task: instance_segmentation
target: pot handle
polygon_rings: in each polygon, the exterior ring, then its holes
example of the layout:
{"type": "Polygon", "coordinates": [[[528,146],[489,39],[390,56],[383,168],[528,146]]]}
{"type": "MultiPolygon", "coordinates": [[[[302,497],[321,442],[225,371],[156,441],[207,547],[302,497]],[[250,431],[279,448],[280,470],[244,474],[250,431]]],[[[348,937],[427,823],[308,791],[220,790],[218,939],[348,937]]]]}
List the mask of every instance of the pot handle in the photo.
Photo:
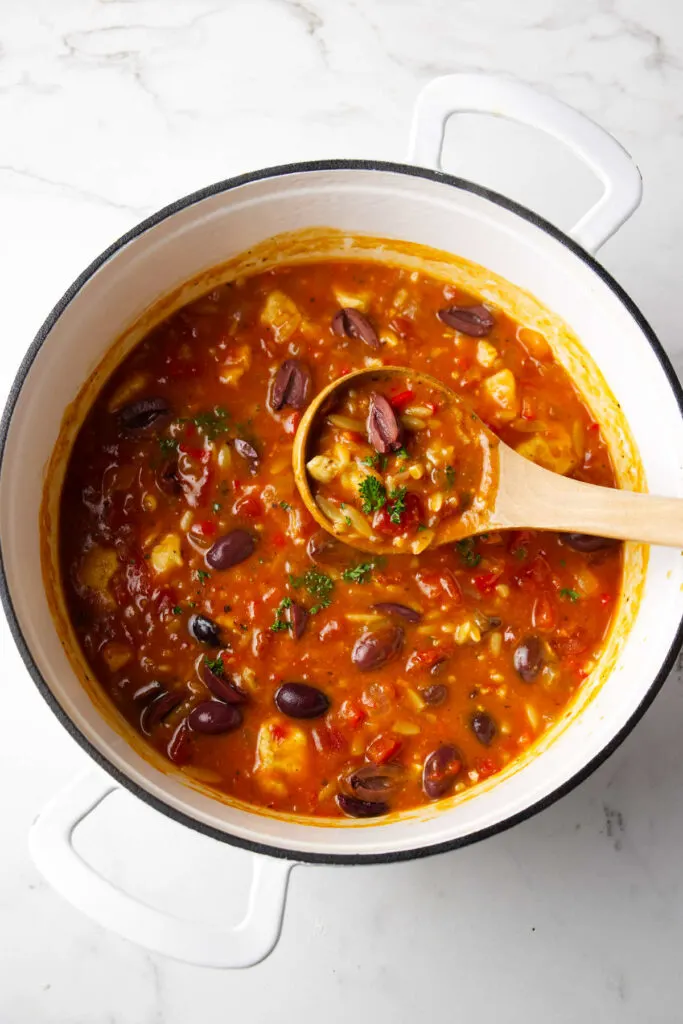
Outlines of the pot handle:
{"type": "Polygon", "coordinates": [[[562,142],[584,161],[603,184],[605,190],[596,204],[585,213],[568,233],[585,250],[595,252],[609,239],[637,208],[642,197],[642,182],[639,170],[627,152],[610,134],[584,115],[560,101],[536,91],[528,85],[482,74],[454,74],[435,79],[428,83],[418,97],[412,123],[409,160],[414,164],[440,170],[445,125],[451,115],[457,113],[478,113],[504,117],[543,131],[562,142]]]}
{"type": "Polygon", "coordinates": [[[246,915],[237,926],[229,928],[183,920],[142,903],[109,882],[84,861],[73,847],[73,829],[108,796],[120,787],[104,773],[89,771],[54,797],[36,819],[29,833],[30,853],[37,868],[59,894],[103,927],[149,950],[192,964],[209,967],[236,968],[252,966],[267,957],[276,944],[280,934],[292,862],[253,854],[253,874],[246,915]]]}

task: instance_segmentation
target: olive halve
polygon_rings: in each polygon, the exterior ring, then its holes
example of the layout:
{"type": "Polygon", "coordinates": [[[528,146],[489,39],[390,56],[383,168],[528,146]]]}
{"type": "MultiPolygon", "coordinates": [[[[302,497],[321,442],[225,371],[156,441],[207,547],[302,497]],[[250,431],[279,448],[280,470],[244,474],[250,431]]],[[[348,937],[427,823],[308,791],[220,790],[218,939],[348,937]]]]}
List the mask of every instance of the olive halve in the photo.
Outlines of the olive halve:
{"type": "Polygon", "coordinates": [[[230,677],[226,676],[223,671],[218,672],[209,666],[206,658],[202,658],[199,665],[198,672],[199,677],[214,696],[225,703],[234,704],[240,704],[246,701],[247,697],[237,686],[230,677]]]}
{"type": "Polygon", "coordinates": [[[119,409],[117,415],[120,428],[129,434],[145,434],[154,427],[158,427],[170,418],[171,412],[168,402],[160,397],[142,398],[129,403],[119,409]]]}
{"type": "Polygon", "coordinates": [[[443,703],[447,698],[449,690],[445,684],[434,684],[420,689],[419,693],[422,699],[428,704],[432,706],[437,706],[443,703]]]}
{"type": "Polygon", "coordinates": [[[364,801],[375,802],[381,802],[394,793],[403,781],[405,774],[405,770],[402,765],[389,763],[384,765],[368,764],[363,765],[350,773],[344,778],[343,783],[349,794],[364,801]]]}
{"type": "Polygon", "coordinates": [[[359,818],[368,818],[381,816],[388,813],[390,809],[389,804],[384,801],[374,801],[364,800],[357,797],[348,795],[344,793],[339,793],[336,798],[337,805],[343,813],[350,817],[359,818]]]}
{"type": "Polygon", "coordinates": [[[206,616],[200,614],[196,614],[191,616],[188,622],[188,628],[191,635],[199,642],[212,647],[221,647],[220,629],[218,625],[212,620],[206,616]]]}
{"type": "Polygon", "coordinates": [[[161,722],[168,715],[182,702],[184,698],[182,694],[175,692],[170,692],[164,691],[152,701],[144,707],[140,715],[140,727],[143,733],[150,735],[153,728],[161,722]]]}
{"type": "Polygon", "coordinates": [[[482,745],[489,747],[497,732],[497,727],[492,717],[484,711],[477,711],[470,717],[470,726],[474,734],[482,745]]]}
{"type": "Polygon", "coordinates": [[[450,744],[443,744],[429,755],[425,760],[423,771],[423,789],[428,799],[439,799],[451,791],[462,768],[462,756],[456,747],[450,744]]]}
{"type": "Polygon", "coordinates": [[[358,310],[350,307],[339,309],[334,315],[331,326],[334,333],[338,336],[359,339],[372,349],[380,349],[380,340],[377,332],[368,318],[358,310]]]}
{"type": "Polygon", "coordinates": [[[524,638],[514,651],[513,660],[514,667],[521,679],[526,682],[533,682],[543,668],[544,660],[540,638],[532,635],[524,638]]]}
{"type": "Polygon", "coordinates": [[[377,670],[395,658],[402,651],[404,636],[404,630],[398,626],[394,626],[387,629],[364,633],[356,642],[352,651],[352,661],[359,671],[365,672],[377,670]]]}
{"type": "Polygon", "coordinates": [[[235,730],[242,723],[242,713],[239,707],[233,704],[228,704],[214,700],[209,700],[196,705],[188,716],[188,722],[191,729],[195,732],[207,734],[220,734],[235,730]]]}
{"type": "Polygon", "coordinates": [[[390,615],[394,615],[402,618],[406,621],[414,624],[420,622],[422,618],[422,614],[416,610],[406,605],[395,602],[380,602],[372,605],[372,608],[382,614],[390,615]]]}
{"type": "Polygon", "coordinates": [[[329,708],[330,702],[325,693],[317,688],[308,684],[297,682],[283,683],[274,694],[274,701],[278,710],[289,717],[300,719],[310,719],[319,717],[325,714],[329,708]]]}
{"type": "Polygon", "coordinates": [[[210,568],[220,571],[226,570],[246,560],[253,552],[255,548],[255,541],[251,533],[244,529],[238,528],[218,538],[208,550],[205,556],[205,561],[210,568]]]}

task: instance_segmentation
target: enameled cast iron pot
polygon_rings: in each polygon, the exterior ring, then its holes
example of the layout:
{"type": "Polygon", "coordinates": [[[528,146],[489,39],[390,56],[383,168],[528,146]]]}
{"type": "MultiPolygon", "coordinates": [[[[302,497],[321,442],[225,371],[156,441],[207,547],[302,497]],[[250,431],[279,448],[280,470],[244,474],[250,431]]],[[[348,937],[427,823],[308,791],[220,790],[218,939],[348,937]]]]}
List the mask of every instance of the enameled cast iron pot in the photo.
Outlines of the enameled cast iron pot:
{"type": "Polygon", "coordinates": [[[10,394],[1,428],[0,521],[2,599],[12,632],[34,682],[58,718],[105,772],[91,773],[47,807],[32,830],[31,847],[38,866],[59,891],[100,923],[147,947],[194,963],[243,967],[265,957],[278,939],[290,867],[297,861],[357,864],[398,860],[454,849],[505,829],[567,793],[613,751],[650,704],[669,672],[681,642],[683,560],[677,550],[652,550],[639,610],[613,670],[575,720],[538,756],[511,777],[440,813],[427,811],[384,824],[317,827],[253,813],[216,801],[153,767],[122,740],[85,693],[66,658],[49,611],[40,571],[39,511],[44,474],[65,410],[114,340],[153,303],[199,273],[276,234],[322,225],[449,250],[488,268],[531,293],[570,324],[603,373],[630,424],[651,491],[683,497],[683,394],[666,356],[637,308],[591,255],[638,206],[641,180],[629,157],[610,136],[574,111],[525,87],[479,76],[452,76],[431,82],[418,101],[410,165],[344,160],[290,165],[262,170],[213,185],[158,212],[111,246],[77,279],[47,319],[23,361],[10,394]],[[180,921],[145,906],[107,883],[80,859],[70,843],[73,829],[118,783],[182,824],[254,852],[254,878],[247,916],[237,929],[223,930],[180,921]],[[506,198],[436,170],[446,119],[455,111],[499,114],[547,131],[577,152],[602,179],[605,194],[568,236],[506,198]]]}

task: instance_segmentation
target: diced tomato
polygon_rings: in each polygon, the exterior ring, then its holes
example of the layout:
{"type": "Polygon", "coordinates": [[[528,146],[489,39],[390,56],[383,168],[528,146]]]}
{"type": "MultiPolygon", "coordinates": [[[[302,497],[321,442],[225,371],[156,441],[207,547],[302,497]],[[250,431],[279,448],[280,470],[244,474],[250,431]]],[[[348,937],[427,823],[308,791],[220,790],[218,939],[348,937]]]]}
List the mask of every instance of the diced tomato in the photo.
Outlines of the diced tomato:
{"type": "Polygon", "coordinates": [[[599,423],[595,422],[591,422],[589,426],[588,425],[588,430],[592,432],[597,432],[600,428],[599,423]]]}
{"type": "Polygon", "coordinates": [[[275,723],[270,726],[270,730],[272,738],[277,742],[281,742],[287,735],[287,731],[286,727],[278,723],[275,723]]]}
{"type": "Polygon", "coordinates": [[[366,712],[354,701],[346,699],[342,704],[339,710],[339,717],[342,722],[354,729],[359,727],[367,717],[366,712]]]}
{"type": "Polygon", "coordinates": [[[263,515],[263,506],[259,498],[249,495],[238,499],[234,504],[233,510],[236,515],[241,515],[250,518],[257,518],[263,515]]]}
{"type": "Polygon", "coordinates": [[[366,749],[366,757],[375,764],[384,764],[392,758],[396,756],[402,747],[402,742],[398,737],[387,734],[382,734],[373,739],[366,749]]]}
{"type": "Polygon", "coordinates": [[[410,656],[406,664],[406,670],[410,672],[422,669],[429,669],[446,658],[447,652],[442,648],[432,648],[424,651],[414,651],[410,656]]]}
{"type": "Polygon", "coordinates": [[[391,510],[386,506],[373,515],[373,529],[385,535],[393,536],[406,533],[410,534],[416,531],[422,520],[423,513],[421,501],[417,494],[410,492],[405,495],[405,507],[400,516],[400,522],[394,523],[391,519],[391,510]]]}
{"type": "Polygon", "coordinates": [[[283,548],[286,546],[287,540],[286,536],[280,532],[273,535],[272,541],[275,546],[279,548],[283,548]]]}
{"type": "Polygon", "coordinates": [[[499,568],[490,570],[484,573],[475,576],[473,581],[476,588],[480,593],[484,595],[492,593],[502,575],[503,570],[499,568]]]}
{"type": "Polygon", "coordinates": [[[410,389],[407,389],[394,395],[389,395],[389,400],[392,407],[396,410],[401,410],[408,405],[409,405],[414,397],[414,391],[410,389]]]}
{"type": "Polygon", "coordinates": [[[191,532],[203,537],[211,536],[216,533],[217,526],[212,521],[200,521],[193,524],[191,528],[191,532]]]}
{"type": "Polygon", "coordinates": [[[456,576],[451,569],[420,570],[414,575],[420,591],[430,600],[437,600],[445,594],[454,604],[458,605],[462,604],[462,592],[456,576]]]}
{"type": "Polygon", "coordinates": [[[490,758],[477,758],[475,761],[475,768],[479,775],[479,779],[484,779],[494,774],[499,770],[497,764],[490,758]]]}
{"type": "Polygon", "coordinates": [[[185,424],[185,436],[188,438],[192,438],[197,434],[197,430],[196,425],[190,421],[185,424]]]}
{"type": "Polygon", "coordinates": [[[206,449],[193,447],[183,442],[178,445],[179,452],[203,463],[207,461],[211,453],[206,449]]]}
{"type": "Polygon", "coordinates": [[[599,598],[599,602],[603,607],[609,605],[612,600],[612,595],[608,593],[602,593],[599,598]]]}
{"type": "Polygon", "coordinates": [[[564,633],[559,631],[556,635],[551,638],[550,643],[560,658],[570,658],[585,653],[589,646],[586,630],[581,626],[570,632],[564,631],[564,633]]]}
{"type": "Polygon", "coordinates": [[[333,726],[327,724],[324,728],[320,730],[321,738],[325,749],[335,752],[339,752],[345,749],[346,745],[346,740],[340,731],[333,726]]]}
{"type": "Polygon", "coordinates": [[[532,610],[532,623],[534,627],[543,630],[551,630],[555,627],[556,619],[555,607],[545,592],[535,600],[532,610]]]}
{"type": "Polygon", "coordinates": [[[172,762],[178,765],[182,765],[187,764],[190,759],[191,753],[191,740],[189,730],[187,725],[187,721],[183,719],[175,730],[167,746],[167,755],[172,762]]]}
{"type": "Polygon", "coordinates": [[[365,439],[363,435],[356,431],[344,430],[342,433],[345,440],[347,440],[352,443],[362,443],[365,439]]]}
{"type": "Polygon", "coordinates": [[[287,416],[284,421],[283,425],[286,435],[292,436],[295,434],[301,419],[301,413],[297,411],[294,411],[287,416]]]}
{"type": "Polygon", "coordinates": [[[389,323],[388,327],[403,339],[409,339],[415,337],[415,323],[410,317],[398,315],[392,318],[389,323]]]}

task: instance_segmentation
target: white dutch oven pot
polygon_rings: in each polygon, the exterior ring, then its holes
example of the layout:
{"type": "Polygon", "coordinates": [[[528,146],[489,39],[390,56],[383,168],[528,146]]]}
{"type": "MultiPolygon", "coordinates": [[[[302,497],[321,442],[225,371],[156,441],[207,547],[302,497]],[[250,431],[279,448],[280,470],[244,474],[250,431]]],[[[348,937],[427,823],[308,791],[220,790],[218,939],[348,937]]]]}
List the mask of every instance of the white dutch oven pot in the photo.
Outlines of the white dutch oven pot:
{"type": "Polygon", "coordinates": [[[683,561],[678,550],[652,550],[640,609],[613,671],[578,717],[536,759],[479,795],[440,812],[428,811],[379,826],[346,822],[340,827],[317,827],[253,813],[216,801],[153,767],[124,742],[93,705],[67,661],[49,612],[41,576],[38,523],[43,475],[65,411],[113,341],[155,301],[201,272],[278,233],[322,225],[375,236],[402,239],[450,251],[490,269],[533,295],[569,323],[602,371],[630,424],[652,492],[683,497],[683,396],[669,362],[637,308],[591,256],[638,206],[641,177],[625,152],[610,136],[574,111],[523,86],[477,76],[451,76],[432,82],[420,97],[412,132],[411,166],[344,160],[277,167],[225,181],[185,198],[142,223],[100,256],[75,282],[46,321],[22,363],[7,405],[1,432],[0,525],[3,601],[13,634],[35,683],[59,719],[106,772],[88,775],[44,810],[31,832],[31,850],[38,867],[59,892],[101,924],[146,947],[193,963],[236,967],[256,963],[270,952],[279,935],[289,871],[293,862],[364,863],[405,859],[456,848],[507,828],[568,792],[615,749],[655,696],[671,668],[681,640],[683,561]],[[110,884],[81,860],[71,844],[73,829],[118,783],[181,823],[254,853],[253,883],[247,915],[235,930],[222,930],[180,920],[143,905],[110,884]],[[525,209],[485,189],[425,167],[438,168],[445,121],[454,112],[496,113],[547,131],[583,158],[605,185],[602,197],[567,236],[525,209]]]}

